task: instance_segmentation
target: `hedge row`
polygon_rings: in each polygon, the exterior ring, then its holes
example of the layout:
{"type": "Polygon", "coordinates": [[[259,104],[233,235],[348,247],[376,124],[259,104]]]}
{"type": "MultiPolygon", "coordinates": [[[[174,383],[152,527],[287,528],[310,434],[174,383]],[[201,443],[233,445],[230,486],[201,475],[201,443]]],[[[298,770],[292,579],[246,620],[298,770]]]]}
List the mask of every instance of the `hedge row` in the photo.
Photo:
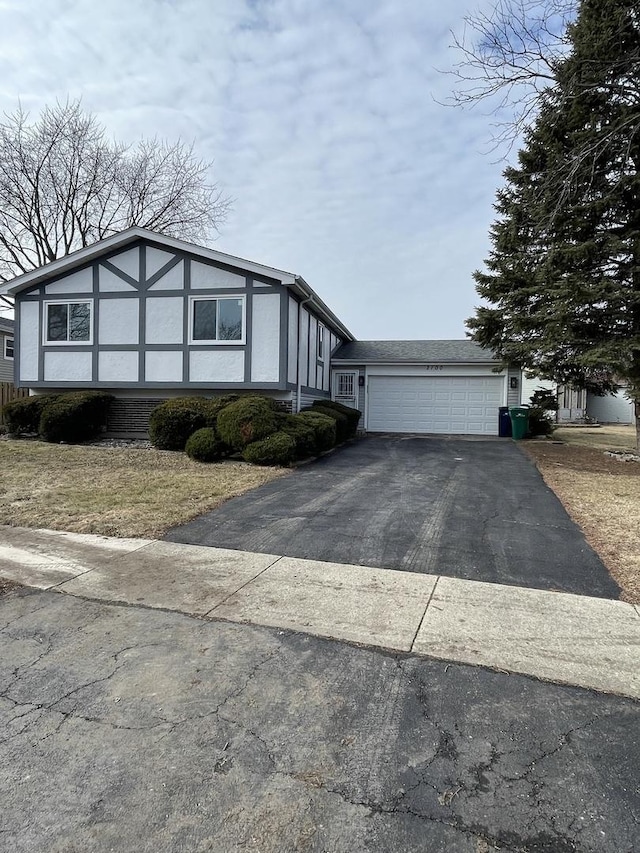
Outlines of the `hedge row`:
{"type": "Polygon", "coordinates": [[[227,396],[209,399],[199,397],[179,398],[164,402],[154,409],[150,418],[150,435],[152,443],[160,449],[183,450],[192,458],[201,462],[212,462],[232,453],[240,453],[246,461],[263,465],[287,465],[294,461],[316,455],[355,435],[360,413],[332,401],[319,401],[309,408],[295,415],[280,412],[275,401],[259,395],[227,396]]]}
{"type": "Polygon", "coordinates": [[[92,439],[100,433],[105,426],[108,407],[112,399],[111,395],[97,391],[79,391],[60,394],[38,395],[15,400],[3,406],[3,414],[9,433],[16,434],[36,433],[39,437],[48,442],[76,443],[92,439]]]}

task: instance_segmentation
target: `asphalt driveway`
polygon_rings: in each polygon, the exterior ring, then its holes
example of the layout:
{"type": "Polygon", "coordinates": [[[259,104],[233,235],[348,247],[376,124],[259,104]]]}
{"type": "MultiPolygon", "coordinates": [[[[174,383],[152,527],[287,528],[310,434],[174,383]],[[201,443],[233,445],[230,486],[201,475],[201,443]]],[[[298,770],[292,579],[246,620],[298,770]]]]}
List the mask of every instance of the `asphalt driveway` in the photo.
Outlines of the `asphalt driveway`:
{"type": "Polygon", "coordinates": [[[423,437],[383,436],[365,438],[291,474],[232,500],[216,510],[172,530],[164,537],[171,541],[410,571],[618,599],[620,590],[552,491],[546,486],[532,462],[509,440],[482,440],[423,437]]]}

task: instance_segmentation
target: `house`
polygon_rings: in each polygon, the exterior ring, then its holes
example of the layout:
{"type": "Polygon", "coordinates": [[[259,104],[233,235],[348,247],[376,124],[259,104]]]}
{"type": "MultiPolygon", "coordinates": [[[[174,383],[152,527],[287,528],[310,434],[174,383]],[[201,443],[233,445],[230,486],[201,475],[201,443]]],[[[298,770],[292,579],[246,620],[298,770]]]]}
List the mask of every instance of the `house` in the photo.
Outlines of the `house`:
{"type": "Polygon", "coordinates": [[[13,383],[14,379],[14,320],[0,316],[0,383],[13,383]]]}
{"type": "Polygon", "coordinates": [[[114,434],[145,434],[150,411],[162,400],[175,396],[256,391],[278,400],[282,407],[294,412],[316,400],[333,397],[363,410],[362,427],[371,432],[425,432],[498,435],[498,407],[519,402],[519,370],[500,371],[494,356],[470,341],[359,341],[300,276],[138,228],[131,228],[1,285],[0,292],[16,297],[16,384],[34,393],[90,388],[107,390],[116,398],[109,415],[108,430],[114,434]]]}
{"type": "Polygon", "coordinates": [[[574,388],[569,385],[563,385],[536,377],[528,377],[524,375],[522,381],[522,404],[528,404],[533,393],[538,390],[550,391],[556,396],[558,407],[556,421],[560,423],[595,421],[602,423],[612,423],[631,424],[635,422],[633,402],[625,395],[624,387],[614,393],[600,396],[583,389],[574,388]]]}

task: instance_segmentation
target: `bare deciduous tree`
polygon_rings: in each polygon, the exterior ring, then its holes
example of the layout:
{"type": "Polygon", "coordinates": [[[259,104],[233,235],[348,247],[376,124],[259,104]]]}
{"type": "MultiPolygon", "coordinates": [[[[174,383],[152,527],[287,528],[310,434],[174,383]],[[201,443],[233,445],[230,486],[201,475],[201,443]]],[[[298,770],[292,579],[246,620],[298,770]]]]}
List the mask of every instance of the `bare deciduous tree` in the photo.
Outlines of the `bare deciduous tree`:
{"type": "Polygon", "coordinates": [[[465,16],[461,35],[453,34],[453,45],[460,58],[449,72],[456,81],[448,104],[469,108],[485,102],[496,119],[493,134],[494,147],[510,150],[525,128],[534,118],[542,91],[554,82],[556,65],[566,53],[568,45],[567,26],[575,17],[580,0],[499,0],[489,13],[479,11],[465,16]]]}
{"type": "Polygon", "coordinates": [[[104,128],[93,115],[84,112],[78,100],[46,108],[35,122],[30,123],[28,115],[20,109],[0,122],[0,282],[19,275],[128,227],[136,225],[172,236],[207,243],[225,220],[230,202],[208,178],[211,163],[196,158],[192,146],[152,139],[129,146],[108,139],[104,128]]]}

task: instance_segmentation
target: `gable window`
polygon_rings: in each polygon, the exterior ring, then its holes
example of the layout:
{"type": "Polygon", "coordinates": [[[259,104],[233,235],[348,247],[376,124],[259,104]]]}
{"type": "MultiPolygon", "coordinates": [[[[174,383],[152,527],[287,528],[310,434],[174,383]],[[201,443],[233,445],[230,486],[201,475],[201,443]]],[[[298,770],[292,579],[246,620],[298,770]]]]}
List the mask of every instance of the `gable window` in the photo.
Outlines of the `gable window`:
{"type": "Polygon", "coordinates": [[[82,301],[51,301],[44,304],[45,315],[44,324],[44,344],[50,344],[65,343],[88,344],[92,343],[92,303],[89,299],[82,301]]]}
{"type": "Polygon", "coordinates": [[[317,331],[317,356],[318,360],[324,360],[324,338],[325,328],[322,324],[318,324],[317,331]]]}
{"type": "Polygon", "coordinates": [[[244,321],[244,297],[196,297],[191,299],[191,342],[196,343],[216,343],[233,342],[244,343],[245,338],[244,321]]]}
{"type": "Polygon", "coordinates": [[[14,339],[9,337],[4,337],[4,358],[11,361],[14,357],[14,339]]]}

